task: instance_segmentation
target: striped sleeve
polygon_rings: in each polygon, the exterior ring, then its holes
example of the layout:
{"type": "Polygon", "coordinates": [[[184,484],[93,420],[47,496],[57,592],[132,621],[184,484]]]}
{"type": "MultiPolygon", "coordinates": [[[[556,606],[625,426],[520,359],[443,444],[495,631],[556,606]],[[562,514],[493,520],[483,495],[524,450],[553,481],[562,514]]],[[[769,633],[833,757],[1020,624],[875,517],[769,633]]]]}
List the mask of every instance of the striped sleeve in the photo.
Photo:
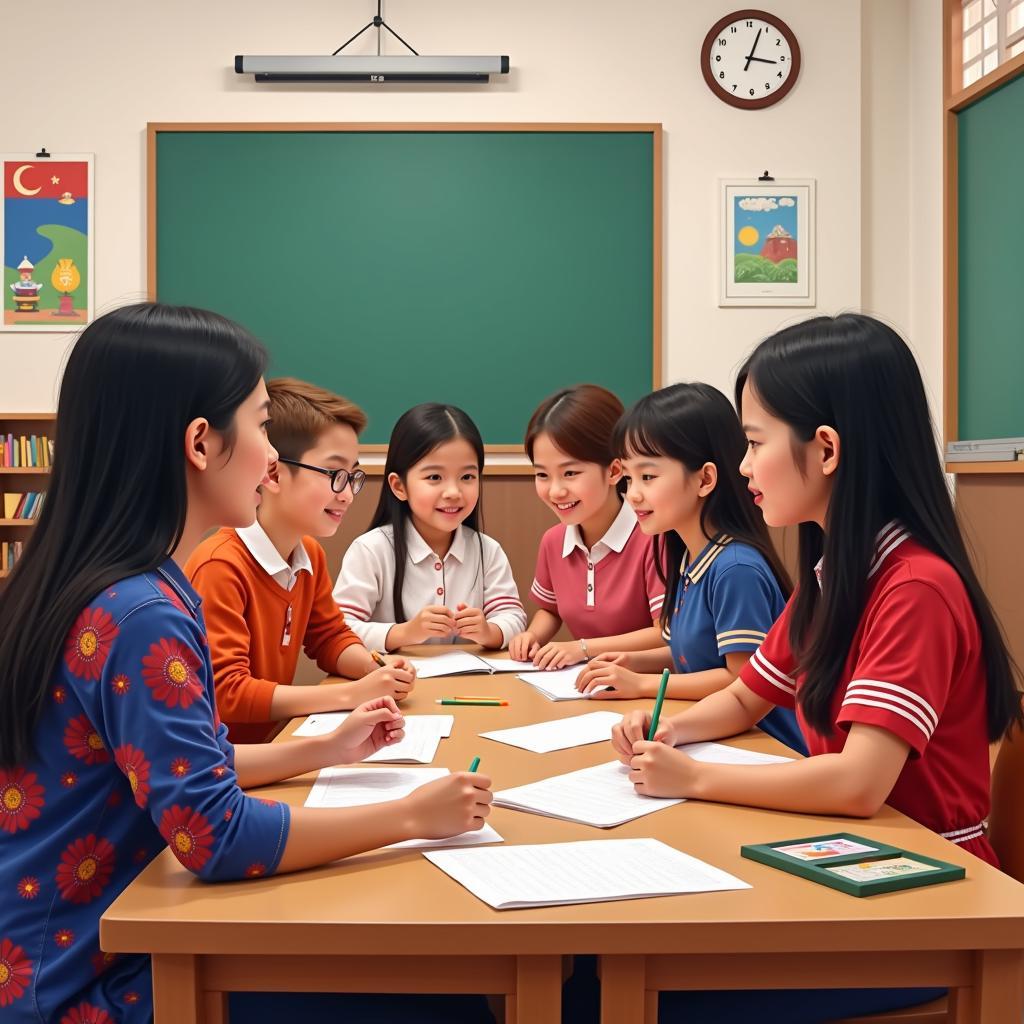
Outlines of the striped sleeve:
{"type": "Polygon", "coordinates": [[[526,614],[520,599],[509,561],[500,545],[492,538],[482,535],[484,560],[482,610],[487,621],[497,626],[503,635],[502,648],[507,647],[511,637],[526,629],[526,614]]]}
{"type": "Polygon", "coordinates": [[[530,590],[530,597],[538,606],[554,615],[558,615],[557,597],[554,591],[549,561],[552,531],[547,531],[542,538],[538,551],[535,575],[530,590]]]}
{"type": "Polygon", "coordinates": [[[937,728],[949,694],[957,664],[959,630],[956,618],[942,594],[932,584],[910,579],[895,586],[872,606],[870,621],[866,623],[853,671],[836,722],[845,729],[855,722],[883,727],[908,743],[913,753],[921,755],[937,728]]]}
{"type": "Polygon", "coordinates": [[[710,599],[718,652],[722,656],[734,653],[749,653],[757,650],[765,640],[774,622],[773,607],[773,584],[759,567],[740,562],[717,572],[712,581],[710,599]]]}
{"type": "Polygon", "coordinates": [[[644,554],[643,567],[646,592],[652,621],[657,622],[660,618],[665,598],[665,585],[658,574],[655,562],[653,539],[649,538],[644,554]]]}
{"type": "Polygon", "coordinates": [[[370,649],[385,649],[387,634],[395,623],[391,621],[377,622],[374,618],[394,581],[394,558],[390,543],[379,529],[358,537],[350,546],[344,556],[340,573],[333,592],[333,597],[347,624],[358,638],[370,649]]]}
{"type": "Polygon", "coordinates": [[[739,677],[749,689],[762,698],[780,706],[792,709],[796,706],[795,660],[789,645],[789,618],[792,602],[792,598],[775,624],[769,629],[766,639],[754,652],[746,665],[741,669],[739,677]]]}

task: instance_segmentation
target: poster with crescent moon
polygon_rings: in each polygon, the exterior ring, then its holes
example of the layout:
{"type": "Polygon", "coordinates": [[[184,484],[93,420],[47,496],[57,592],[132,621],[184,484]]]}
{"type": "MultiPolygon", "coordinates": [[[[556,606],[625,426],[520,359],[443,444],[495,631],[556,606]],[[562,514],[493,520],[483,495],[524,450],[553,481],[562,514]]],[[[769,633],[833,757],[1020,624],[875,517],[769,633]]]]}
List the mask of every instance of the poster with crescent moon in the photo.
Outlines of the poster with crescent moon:
{"type": "Polygon", "coordinates": [[[43,159],[29,154],[0,154],[4,197],[0,206],[0,263],[3,267],[2,312],[1,332],[68,332],[87,324],[94,315],[93,155],[89,154],[55,154],[43,159]]]}

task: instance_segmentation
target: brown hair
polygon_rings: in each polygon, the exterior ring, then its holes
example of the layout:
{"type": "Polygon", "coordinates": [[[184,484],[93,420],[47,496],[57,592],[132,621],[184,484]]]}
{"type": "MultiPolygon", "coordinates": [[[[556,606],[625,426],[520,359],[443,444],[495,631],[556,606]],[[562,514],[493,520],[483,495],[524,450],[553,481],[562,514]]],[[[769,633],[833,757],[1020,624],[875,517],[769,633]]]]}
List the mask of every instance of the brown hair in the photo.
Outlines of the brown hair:
{"type": "Polygon", "coordinates": [[[366,425],[367,417],[359,407],[345,398],[313,384],[293,378],[277,378],[267,382],[271,423],[267,432],[271,442],[283,458],[298,459],[316,444],[323,431],[334,424],[347,424],[358,435],[366,425]]]}
{"type": "Polygon", "coordinates": [[[533,414],[527,428],[524,444],[527,453],[532,462],[534,443],[540,434],[547,433],[554,444],[573,459],[605,466],[611,465],[617,455],[612,446],[612,437],[615,424],[624,411],[622,403],[616,395],[601,386],[590,384],[583,384],[563,389],[543,401],[533,414]]]}

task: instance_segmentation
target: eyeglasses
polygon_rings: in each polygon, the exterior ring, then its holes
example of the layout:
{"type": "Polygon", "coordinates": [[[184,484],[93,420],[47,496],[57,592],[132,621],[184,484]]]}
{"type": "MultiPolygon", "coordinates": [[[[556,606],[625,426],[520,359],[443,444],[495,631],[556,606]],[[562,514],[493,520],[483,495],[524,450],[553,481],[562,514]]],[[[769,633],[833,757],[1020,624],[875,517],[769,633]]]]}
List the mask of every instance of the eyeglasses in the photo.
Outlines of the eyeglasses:
{"type": "Polygon", "coordinates": [[[337,469],[328,469],[307,464],[291,459],[279,457],[278,462],[313,471],[328,476],[330,479],[332,492],[341,493],[350,483],[353,497],[361,491],[366,479],[366,473],[360,469],[350,471],[343,468],[337,469]]]}

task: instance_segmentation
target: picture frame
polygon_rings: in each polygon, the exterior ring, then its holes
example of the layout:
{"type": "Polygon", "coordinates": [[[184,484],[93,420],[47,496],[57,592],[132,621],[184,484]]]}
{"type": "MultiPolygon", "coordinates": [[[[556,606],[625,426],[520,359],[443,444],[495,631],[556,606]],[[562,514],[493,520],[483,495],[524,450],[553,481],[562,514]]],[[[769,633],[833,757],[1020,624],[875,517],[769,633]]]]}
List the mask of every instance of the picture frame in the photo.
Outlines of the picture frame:
{"type": "Polygon", "coordinates": [[[92,154],[46,154],[44,149],[41,154],[0,154],[0,177],[3,183],[3,196],[0,202],[0,264],[3,272],[0,332],[64,333],[82,328],[95,317],[94,275],[94,163],[92,154]]]}
{"type": "Polygon", "coordinates": [[[815,306],[815,179],[797,179],[767,181],[740,179],[720,179],[721,239],[719,306],[776,307],[802,307],[815,306]]]}

